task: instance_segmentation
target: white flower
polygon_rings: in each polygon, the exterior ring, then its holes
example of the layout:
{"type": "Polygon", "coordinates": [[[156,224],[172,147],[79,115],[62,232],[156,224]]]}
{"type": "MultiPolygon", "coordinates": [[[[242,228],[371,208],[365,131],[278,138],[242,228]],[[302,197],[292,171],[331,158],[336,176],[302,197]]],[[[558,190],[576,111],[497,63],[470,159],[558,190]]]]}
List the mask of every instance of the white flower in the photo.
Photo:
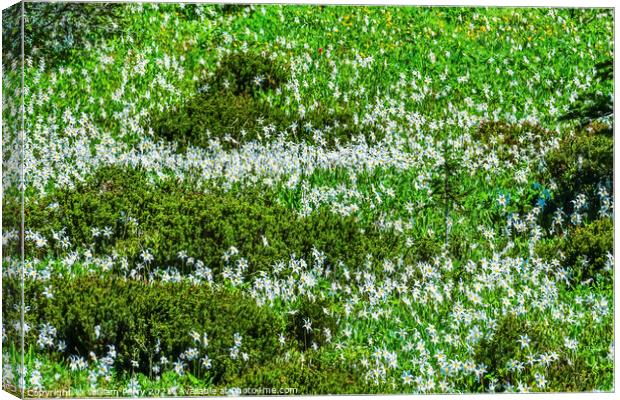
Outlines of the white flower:
{"type": "Polygon", "coordinates": [[[181,376],[184,375],[185,371],[184,373],[185,364],[180,360],[177,360],[177,361],[173,363],[173,369],[175,373],[181,376]]]}
{"type": "Polygon", "coordinates": [[[528,335],[527,334],[525,335],[520,335],[520,337],[518,340],[522,349],[528,348],[530,343],[530,339],[528,335]]]}
{"type": "Polygon", "coordinates": [[[211,369],[212,365],[212,363],[211,359],[207,356],[206,355],[201,359],[201,363],[204,368],[208,370],[209,369],[211,369]]]}
{"type": "Polygon", "coordinates": [[[575,350],[578,346],[578,341],[574,339],[568,338],[570,337],[565,337],[564,340],[565,347],[570,350],[575,350]]]}
{"type": "Polygon", "coordinates": [[[308,319],[304,318],[303,321],[304,322],[303,327],[306,331],[307,332],[313,331],[312,330],[312,323],[310,319],[308,319]]]}

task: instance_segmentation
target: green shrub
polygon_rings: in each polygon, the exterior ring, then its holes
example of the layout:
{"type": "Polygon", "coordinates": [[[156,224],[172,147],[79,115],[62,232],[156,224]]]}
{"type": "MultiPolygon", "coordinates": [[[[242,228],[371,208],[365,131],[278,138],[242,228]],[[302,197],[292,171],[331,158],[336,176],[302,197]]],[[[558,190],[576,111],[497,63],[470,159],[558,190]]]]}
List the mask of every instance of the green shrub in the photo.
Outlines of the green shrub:
{"type": "Polygon", "coordinates": [[[376,393],[382,388],[367,385],[364,379],[363,372],[356,369],[352,366],[343,365],[343,361],[339,360],[334,356],[330,359],[325,352],[306,352],[301,354],[291,351],[287,357],[276,357],[265,365],[257,366],[244,375],[234,384],[239,387],[260,388],[293,388],[297,390],[296,394],[310,395],[327,394],[345,394],[376,393]]]}
{"type": "Polygon", "coordinates": [[[558,392],[590,392],[606,386],[611,388],[613,386],[605,385],[605,376],[612,373],[613,367],[603,365],[597,366],[596,363],[590,363],[582,357],[578,357],[573,360],[563,358],[551,364],[548,369],[545,376],[548,381],[548,390],[558,392]]]}
{"type": "Polygon", "coordinates": [[[539,125],[530,123],[512,124],[500,121],[486,121],[481,123],[478,129],[474,130],[472,134],[473,138],[485,144],[493,144],[499,147],[499,154],[506,156],[509,149],[513,146],[519,146],[525,143],[531,143],[533,139],[540,144],[540,139],[549,135],[551,133],[539,125]]]}
{"type": "Polygon", "coordinates": [[[613,272],[609,267],[610,261],[608,254],[613,254],[613,221],[608,218],[601,218],[585,225],[576,227],[568,231],[567,235],[543,240],[536,245],[536,255],[547,261],[556,260],[560,261],[560,266],[569,270],[571,282],[576,285],[585,280],[602,278],[610,284],[613,272]]]}
{"type": "Polygon", "coordinates": [[[592,323],[582,327],[583,333],[578,338],[580,348],[587,349],[585,354],[577,350],[573,352],[564,350],[561,336],[556,335],[561,331],[561,326],[554,326],[552,322],[528,319],[510,314],[500,320],[496,331],[490,339],[483,339],[476,347],[474,356],[477,363],[484,363],[487,367],[487,373],[482,381],[486,386],[491,378],[497,379],[501,383],[507,381],[515,384],[521,378],[506,368],[506,364],[511,360],[525,361],[528,354],[536,355],[555,351],[559,353],[559,359],[552,362],[546,369],[544,373],[547,383],[545,390],[550,391],[589,391],[610,386],[608,379],[608,373],[613,367],[613,362],[605,361],[608,353],[607,345],[601,343],[608,343],[611,326],[611,320],[604,324],[592,323]],[[526,334],[529,338],[529,344],[528,348],[522,348],[519,339],[526,334]]]}
{"type": "Polygon", "coordinates": [[[536,255],[546,261],[557,260],[563,265],[566,258],[565,250],[566,248],[566,241],[569,239],[565,236],[552,236],[548,238],[545,238],[536,243],[535,251],[536,255]]]}
{"type": "Polygon", "coordinates": [[[561,116],[560,120],[576,121],[583,127],[593,123],[599,125],[600,132],[607,135],[613,135],[613,126],[609,123],[613,123],[613,74],[614,64],[613,59],[607,59],[597,64],[594,76],[594,81],[588,92],[582,92],[567,113],[561,116]],[[601,90],[602,87],[607,90],[601,90]]]}
{"type": "Polygon", "coordinates": [[[353,113],[350,106],[340,104],[332,108],[328,108],[321,105],[312,110],[307,111],[306,115],[297,122],[300,127],[296,132],[291,134],[291,138],[298,141],[312,141],[313,137],[312,130],[305,129],[307,124],[314,129],[318,129],[322,131],[322,136],[324,143],[328,148],[332,148],[340,144],[344,144],[348,143],[355,137],[362,135],[370,143],[375,143],[381,140],[385,137],[385,132],[361,125],[355,125],[354,120],[353,113]]]}
{"type": "Polygon", "coordinates": [[[542,353],[551,350],[553,343],[549,334],[551,331],[549,322],[543,321],[531,321],[513,314],[508,314],[499,321],[496,331],[490,338],[485,338],[478,343],[475,349],[474,357],[477,364],[481,363],[487,366],[487,373],[484,379],[485,386],[488,384],[487,380],[494,378],[501,382],[507,381],[516,382],[516,376],[514,371],[509,371],[506,364],[511,360],[524,360],[526,355],[542,353]],[[525,335],[529,336],[529,344],[528,348],[522,348],[519,339],[525,335]]]}
{"type": "Polygon", "coordinates": [[[230,4],[223,4],[219,5],[221,12],[225,14],[226,15],[238,14],[243,12],[247,9],[248,14],[252,14],[254,11],[251,5],[247,4],[232,4],[228,3],[230,4]]]}
{"type": "Polygon", "coordinates": [[[584,280],[597,278],[599,276],[611,279],[613,271],[613,264],[610,264],[608,254],[613,254],[613,247],[614,243],[613,232],[613,221],[608,218],[602,218],[586,225],[577,227],[568,237],[564,250],[566,257],[565,264],[572,269],[572,275],[576,282],[584,280]],[[607,266],[611,265],[611,269],[607,266]]]}
{"type": "MultiPolygon", "coordinates": [[[[218,139],[220,144],[227,149],[236,147],[250,141],[268,141],[278,136],[293,124],[297,124],[299,128],[286,130],[286,134],[289,139],[299,142],[303,141],[314,142],[314,131],[304,126],[309,123],[313,128],[324,130],[323,138],[328,147],[349,142],[354,137],[364,132],[368,138],[368,131],[354,126],[351,114],[344,111],[329,113],[320,108],[308,113],[304,119],[296,120],[294,115],[287,115],[280,107],[271,105],[246,93],[236,95],[227,91],[199,94],[180,107],[151,115],[150,126],[158,137],[177,144],[180,151],[184,151],[188,146],[209,147],[214,139],[218,139]]],[[[375,139],[381,139],[381,134],[375,139]]]]}
{"type": "Polygon", "coordinates": [[[55,289],[53,299],[40,299],[35,310],[37,322],[48,322],[57,329],[57,337],[66,341],[68,354],[77,354],[87,357],[91,351],[98,355],[107,354],[109,345],[114,345],[117,352],[116,369],[121,372],[136,371],[152,375],[151,367],[157,365],[162,355],[173,363],[184,352],[190,348],[198,348],[201,358],[206,353],[213,362],[210,370],[199,367],[200,361],[188,362],[188,371],[198,377],[208,373],[216,383],[226,382],[252,363],[260,365],[272,358],[278,345],[276,332],[281,332],[282,323],[274,313],[266,307],[258,307],[254,300],[239,293],[203,285],[192,285],[185,283],[150,283],[107,276],[98,277],[84,276],[69,280],[61,278],[52,281],[51,286],[55,289]],[[242,340],[237,361],[231,359],[230,348],[234,346],[234,336],[238,332],[242,340]],[[198,343],[190,336],[193,331],[201,335],[198,343]],[[208,336],[208,344],[205,350],[202,340],[205,332],[208,336]],[[247,362],[242,360],[242,351],[250,355],[247,362]],[[132,360],[138,361],[138,366],[132,366],[132,360]],[[100,326],[99,337],[94,328],[100,326]]]}
{"type": "MultiPolygon", "coordinates": [[[[3,345],[7,348],[12,345],[19,348],[21,339],[20,331],[17,329],[21,324],[21,313],[22,297],[21,293],[22,283],[20,276],[9,276],[5,274],[2,278],[2,314],[3,332],[6,336],[3,340],[3,345]]],[[[7,267],[3,266],[5,272],[7,267]]]]}
{"type": "Polygon", "coordinates": [[[299,300],[299,305],[295,313],[289,316],[287,323],[287,329],[298,342],[300,349],[305,350],[309,349],[316,343],[317,347],[323,345],[331,340],[332,335],[336,334],[337,325],[334,316],[329,313],[329,302],[325,300],[310,299],[306,296],[299,300]],[[306,323],[310,323],[307,327],[306,323]]]}
{"type": "Polygon", "coordinates": [[[198,94],[179,107],[152,114],[150,124],[155,134],[179,145],[182,151],[189,145],[207,147],[214,138],[220,139],[224,147],[234,147],[244,142],[257,139],[264,135],[263,128],[270,125],[281,129],[288,126],[288,119],[279,107],[273,107],[260,98],[260,94],[280,87],[286,80],[286,67],[277,62],[255,53],[233,53],[225,57],[211,77],[203,83],[198,94]]]}
{"type": "Polygon", "coordinates": [[[208,147],[211,141],[217,138],[225,148],[235,147],[248,141],[256,140],[264,136],[263,127],[276,123],[280,127],[283,114],[277,109],[270,109],[268,104],[247,94],[235,95],[229,92],[220,92],[213,94],[204,94],[198,95],[179,108],[166,111],[152,116],[151,125],[156,135],[179,145],[179,150],[184,150],[189,146],[208,147]]]}
{"type": "Polygon", "coordinates": [[[225,15],[230,15],[236,13],[241,13],[248,6],[232,4],[221,4],[189,3],[165,3],[161,4],[157,4],[159,12],[171,12],[187,21],[201,21],[205,19],[215,20],[218,16],[210,14],[213,9],[225,15]]]}
{"type": "Polygon", "coordinates": [[[588,202],[588,219],[593,220],[596,216],[600,203],[596,192],[601,184],[611,193],[613,189],[613,138],[602,134],[598,134],[595,130],[583,130],[563,139],[558,149],[551,151],[547,156],[546,162],[551,181],[558,187],[553,192],[550,207],[546,209],[548,217],[555,209],[562,208],[568,215],[573,209],[572,202],[578,194],[584,194],[588,202]]]}
{"type": "Polygon", "coordinates": [[[2,201],[2,224],[3,232],[7,233],[11,231],[15,231],[16,237],[3,241],[2,250],[5,257],[19,257],[21,253],[21,242],[20,237],[17,233],[21,227],[21,196],[10,193],[5,189],[2,201]]]}
{"type": "MultiPolygon", "coordinates": [[[[290,139],[300,141],[314,141],[315,130],[321,130],[324,144],[329,146],[349,142],[355,135],[364,134],[367,139],[371,139],[371,130],[354,124],[353,115],[349,108],[341,105],[329,109],[322,105],[308,110],[303,118],[299,118],[295,112],[289,113],[280,105],[270,103],[264,98],[266,93],[280,88],[287,82],[286,66],[276,61],[255,53],[232,53],[224,58],[212,76],[202,83],[197,94],[178,107],[151,114],[149,125],[157,136],[178,144],[178,150],[183,151],[190,145],[201,147],[208,147],[213,139],[218,139],[224,148],[233,148],[249,141],[268,141],[284,132],[290,139]],[[257,76],[261,78],[260,82],[256,81],[257,76]],[[292,129],[295,124],[298,128],[292,129]]],[[[375,132],[374,139],[379,141],[385,133],[375,132]]]]}
{"type": "MultiPolygon", "coordinates": [[[[323,210],[302,219],[295,211],[277,203],[275,195],[265,188],[246,189],[239,191],[201,193],[188,185],[171,182],[153,186],[143,172],[129,169],[104,168],[86,183],[73,190],[63,190],[52,196],[26,206],[27,227],[48,237],[64,228],[73,245],[89,246],[95,241],[94,250],[109,254],[113,250],[127,257],[131,263],[141,262],[141,252],[148,249],[154,257],[152,266],[177,266],[187,271],[189,267],[178,259],[177,254],[183,251],[219,272],[226,264],[222,257],[233,245],[249,263],[248,273],[270,270],[275,261],[287,261],[293,253],[299,258],[310,259],[314,247],[325,252],[331,262],[342,261],[351,268],[364,262],[368,253],[380,260],[388,258],[405,247],[403,241],[394,234],[363,225],[353,217],[342,217],[323,210]],[[102,229],[107,226],[113,233],[109,239],[101,237],[93,239],[92,228],[102,229]],[[128,222],[130,218],[136,219],[138,225],[128,222]],[[57,203],[58,207],[50,208],[51,203],[57,203]]],[[[29,255],[42,256],[41,250],[28,246],[29,255]]],[[[51,240],[52,252],[64,251],[57,242],[51,240]]]]}
{"type": "Polygon", "coordinates": [[[21,43],[22,36],[21,29],[22,3],[20,2],[2,10],[2,54],[3,68],[5,75],[10,68],[11,64],[15,63],[15,69],[17,70],[17,64],[21,59],[21,43]]]}
{"type": "MultiPolygon", "coordinates": [[[[111,3],[88,4],[65,2],[24,2],[24,51],[26,56],[44,59],[47,65],[63,62],[74,51],[83,51],[97,40],[106,39],[121,32],[126,21],[124,17],[129,11],[128,5],[111,3]]],[[[12,7],[9,11],[10,15],[3,19],[3,37],[11,38],[11,32],[19,31],[21,22],[19,16],[21,12],[21,7],[12,7]]],[[[21,41],[3,41],[3,56],[20,54],[21,41]]]]}
{"type": "MultiPolygon", "coordinates": [[[[459,260],[467,260],[471,256],[472,250],[471,236],[469,237],[463,232],[456,230],[450,233],[450,237],[448,245],[448,250],[450,257],[459,260]]],[[[425,260],[429,260],[433,257],[432,255],[425,260]]],[[[437,253],[433,254],[436,255],[437,253]]]]}
{"type": "MultiPolygon", "coordinates": [[[[441,253],[441,244],[440,240],[425,236],[416,239],[411,247],[407,251],[415,261],[428,261],[441,253]]],[[[451,250],[458,250],[459,245],[457,240],[453,240],[450,245],[451,250]]],[[[452,252],[454,256],[458,257],[458,254],[452,252]]]]}
{"type": "Polygon", "coordinates": [[[218,92],[229,92],[236,96],[243,95],[257,96],[262,92],[270,90],[274,90],[286,82],[287,76],[286,66],[259,54],[249,53],[233,53],[228,55],[221,61],[219,66],[212,77],[207,82],[211,90],[218,92]],[[255,81],[260,77],[260,82],[255,81]]]}
{"type": "MultiPolygon", "coordinates": [[[[589,392],[594,390],[613,391],[613,377],[614,361],[610,354],[610,343],[613,343],[614,318],[613,312],[607,314],[602,321],[587,319],[580,327],[580,331],[575,337],[579,343],[577,349],[566,351],[560,358],[548,367],[545,375],[548,381],[548,391],[554,391],[589,392]]],[[[573,294],[586,297],[591,291],[590,287],[583,286],[573,294]]],[[[611,292],[607,299],[612,303],[611,292]]]]}

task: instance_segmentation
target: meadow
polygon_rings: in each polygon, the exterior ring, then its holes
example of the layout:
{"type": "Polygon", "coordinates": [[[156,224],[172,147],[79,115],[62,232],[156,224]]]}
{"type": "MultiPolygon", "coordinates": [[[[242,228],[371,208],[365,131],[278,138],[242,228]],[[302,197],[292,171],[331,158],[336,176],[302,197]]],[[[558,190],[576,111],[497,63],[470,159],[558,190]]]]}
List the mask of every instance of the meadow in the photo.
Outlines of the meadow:
{"type": "Polygon", "coordinates": [[[182,4],[25,3],[24,69],[21,64],[19,7],[3,11],[3,355],[3,389],[28,395],[58,391],[75,397],[231,394],[314,394],[534,392],[613,391],[613,9],[398,7],[182,4]]]}

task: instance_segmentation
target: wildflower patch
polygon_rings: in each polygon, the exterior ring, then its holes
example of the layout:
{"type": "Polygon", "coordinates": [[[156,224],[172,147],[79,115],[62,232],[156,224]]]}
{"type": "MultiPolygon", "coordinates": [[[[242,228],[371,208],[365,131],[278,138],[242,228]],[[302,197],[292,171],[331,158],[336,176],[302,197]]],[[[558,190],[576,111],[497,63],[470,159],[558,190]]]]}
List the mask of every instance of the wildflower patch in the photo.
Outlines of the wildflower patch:
{"type": "Polygon", "coordinates": [[[614,21],[613,8],[389,7],[244,4],[110,4],[20,3],[3,12],[2,388],[20,397],[118,397],[222,395],[407,394],[614,391],[614,287],[613,94],[614,21]]]}

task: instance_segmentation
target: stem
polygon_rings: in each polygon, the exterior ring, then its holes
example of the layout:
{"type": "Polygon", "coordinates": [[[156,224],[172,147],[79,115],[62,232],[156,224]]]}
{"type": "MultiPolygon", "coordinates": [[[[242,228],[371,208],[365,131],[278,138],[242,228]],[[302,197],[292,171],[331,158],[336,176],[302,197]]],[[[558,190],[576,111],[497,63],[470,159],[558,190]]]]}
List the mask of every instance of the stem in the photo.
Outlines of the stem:
{"type": "Polygon", "coordinates": [[[448,156],[448,152],[447,133],[444,138],[443,148],[444,166],[444,193],[445,207],[444,212],[445,230],[445,244],[447,247],[449,240],[449,229],[450,231],[449,222],[450,202],[451,198],[450,194],[449,173],[448,156]]]}

